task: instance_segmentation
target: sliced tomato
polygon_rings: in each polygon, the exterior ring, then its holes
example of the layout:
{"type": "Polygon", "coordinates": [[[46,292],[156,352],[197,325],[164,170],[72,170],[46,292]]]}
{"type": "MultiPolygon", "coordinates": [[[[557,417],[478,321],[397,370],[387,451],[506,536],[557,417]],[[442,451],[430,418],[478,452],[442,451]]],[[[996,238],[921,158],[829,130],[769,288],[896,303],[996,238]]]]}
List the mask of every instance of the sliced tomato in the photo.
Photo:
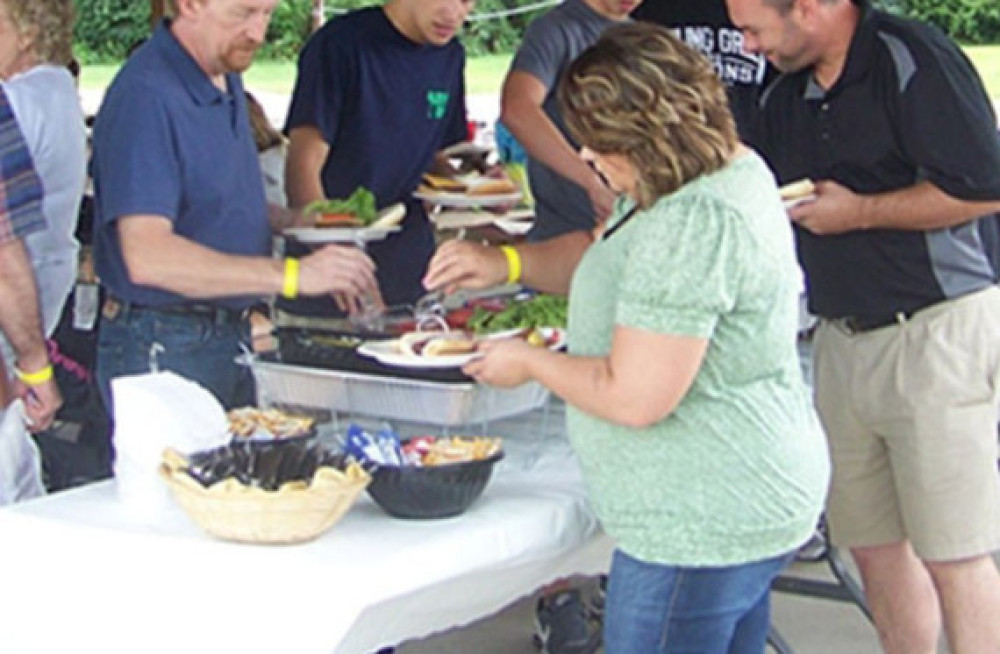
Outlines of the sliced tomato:
{"type": "Polygon", "coordinates": [[[469,320],[475,312],[475,308],[468,306],[464,306],[450,311],[445,317],[446,322],[450,327],[458,329],[463,329],[467,327],[469,320]]]}
{"type": "Polygon", "coordinates": [[[361,221],[353,214],[347,213],[324,213],[316,217],[316,226],[321,227],[356,227],[361,225],[361,221]]]}
{"type": "Polygon", "coordinates": [[[507,304],[506,300],[497,298],[477,298],[468,301],[468,306],[473,308],[478,307],[488,311],[498,312],[504,309],[507,304]]]}

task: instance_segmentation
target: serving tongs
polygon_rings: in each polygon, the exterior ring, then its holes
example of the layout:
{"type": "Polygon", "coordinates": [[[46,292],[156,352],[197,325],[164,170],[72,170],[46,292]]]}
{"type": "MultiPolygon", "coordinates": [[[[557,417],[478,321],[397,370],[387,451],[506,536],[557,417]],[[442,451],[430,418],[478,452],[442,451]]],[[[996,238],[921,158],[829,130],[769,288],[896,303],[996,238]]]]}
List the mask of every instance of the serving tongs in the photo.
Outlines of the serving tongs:
{"type": "Polygon", "coordinates": [[[418,331],[426,331],[435,330],[448,331],[449,327],[445,318],[447,310],[443,302],[445,295],[444,289],[433,289],[419,298],[413,305],[413,313],[418,331]]]}

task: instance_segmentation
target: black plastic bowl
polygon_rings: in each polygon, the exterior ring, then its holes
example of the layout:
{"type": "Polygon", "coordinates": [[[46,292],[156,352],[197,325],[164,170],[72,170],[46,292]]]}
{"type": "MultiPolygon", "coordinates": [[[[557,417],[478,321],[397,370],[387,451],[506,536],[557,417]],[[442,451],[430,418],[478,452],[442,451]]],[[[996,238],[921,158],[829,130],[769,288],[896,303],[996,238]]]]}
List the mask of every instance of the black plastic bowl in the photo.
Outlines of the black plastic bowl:
{"type": "Polygon", "coordinates": [[[380,466],[374,471],[372,481],[367,488],[368,493],[381,508],[394,517],[412,519],[431,519],[453,517],[461,514],[481,495],[491,476],[494,464],[503,458],[503,453],[499,452],[488,458],[464,462],[432,466],[380,466]]]}

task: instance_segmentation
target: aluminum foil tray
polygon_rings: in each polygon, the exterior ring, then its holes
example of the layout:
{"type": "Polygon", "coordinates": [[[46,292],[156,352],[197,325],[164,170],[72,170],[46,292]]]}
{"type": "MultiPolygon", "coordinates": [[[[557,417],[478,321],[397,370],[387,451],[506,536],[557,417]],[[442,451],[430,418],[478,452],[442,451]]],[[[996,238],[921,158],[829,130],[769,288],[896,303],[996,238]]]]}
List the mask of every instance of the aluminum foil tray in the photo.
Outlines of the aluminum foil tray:
{"type": "Polygon", "coordinates": [[[528,412],[542,406],[548,398],[549,391],[535,381],[512,389],[499,389],[482,385],[472,381],[465,383],[430,381],[364,374],[266,361],[256,358],[249,361],[257,384],[259,406],[279,404],[330,410],[334,412],[442,426],[456,426],[483,423],[528,412]]]}

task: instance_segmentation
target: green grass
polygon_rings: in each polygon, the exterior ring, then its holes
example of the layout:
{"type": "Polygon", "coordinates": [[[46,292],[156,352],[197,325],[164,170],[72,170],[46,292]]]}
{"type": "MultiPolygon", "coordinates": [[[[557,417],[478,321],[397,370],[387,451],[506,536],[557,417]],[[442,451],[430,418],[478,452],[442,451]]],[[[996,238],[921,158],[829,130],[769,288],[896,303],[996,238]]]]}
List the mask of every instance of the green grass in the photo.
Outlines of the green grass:
{"type": "MultiPolygon", "coordinates": [[[[291,93],[295,77],[295,64],[290,62],[260,61],[253,64],[244,76],[245,85],[249,90],[288,94],[291,93]]],[[[474,94],[494,93],[498,91],[508,67],[511,55],[490,55],[471,59],[467,63],[466,75],[467,93],[474,94]]],[[[106,88],[119,68],[118,64],[87,65],[82,68],[81,86],[90,89],[101,89],[106,88]]]]}
{"type": "Polygon", "coordinates": [[[509,66],[511,55],[489,55],[468,59],[466,69],[466,93],[473,94],[498,93],[509,66]]]}
{"type": "MultiPolygon", "coordinates": [[[[466,73],[467,92],[471,94],[497,93],[510,62],[510,55],[489,55],[468,59],[466,73]]],[[[290,94],[294,82],[295,66],[292,62],[261,61],[254,64],[245,75],[245,86],[251,90],[290,94]]],[[[991,97],[1000,100],[1000,44],[984,46],[966,46],[965,50],[977,68],[991,97]]],[[[86,88],[97,89],[106,87],[118,69],[118,65],[88,65],[83,67],[81,85],[86,88]]]]}
{"type": "Polygon", "coordinates": [[[1000,100],[1000,45],[995,44],[982,46],[964,46],[965,53],[969,56],[983,80],[990,96],[996,100],[1000,100]]]}

